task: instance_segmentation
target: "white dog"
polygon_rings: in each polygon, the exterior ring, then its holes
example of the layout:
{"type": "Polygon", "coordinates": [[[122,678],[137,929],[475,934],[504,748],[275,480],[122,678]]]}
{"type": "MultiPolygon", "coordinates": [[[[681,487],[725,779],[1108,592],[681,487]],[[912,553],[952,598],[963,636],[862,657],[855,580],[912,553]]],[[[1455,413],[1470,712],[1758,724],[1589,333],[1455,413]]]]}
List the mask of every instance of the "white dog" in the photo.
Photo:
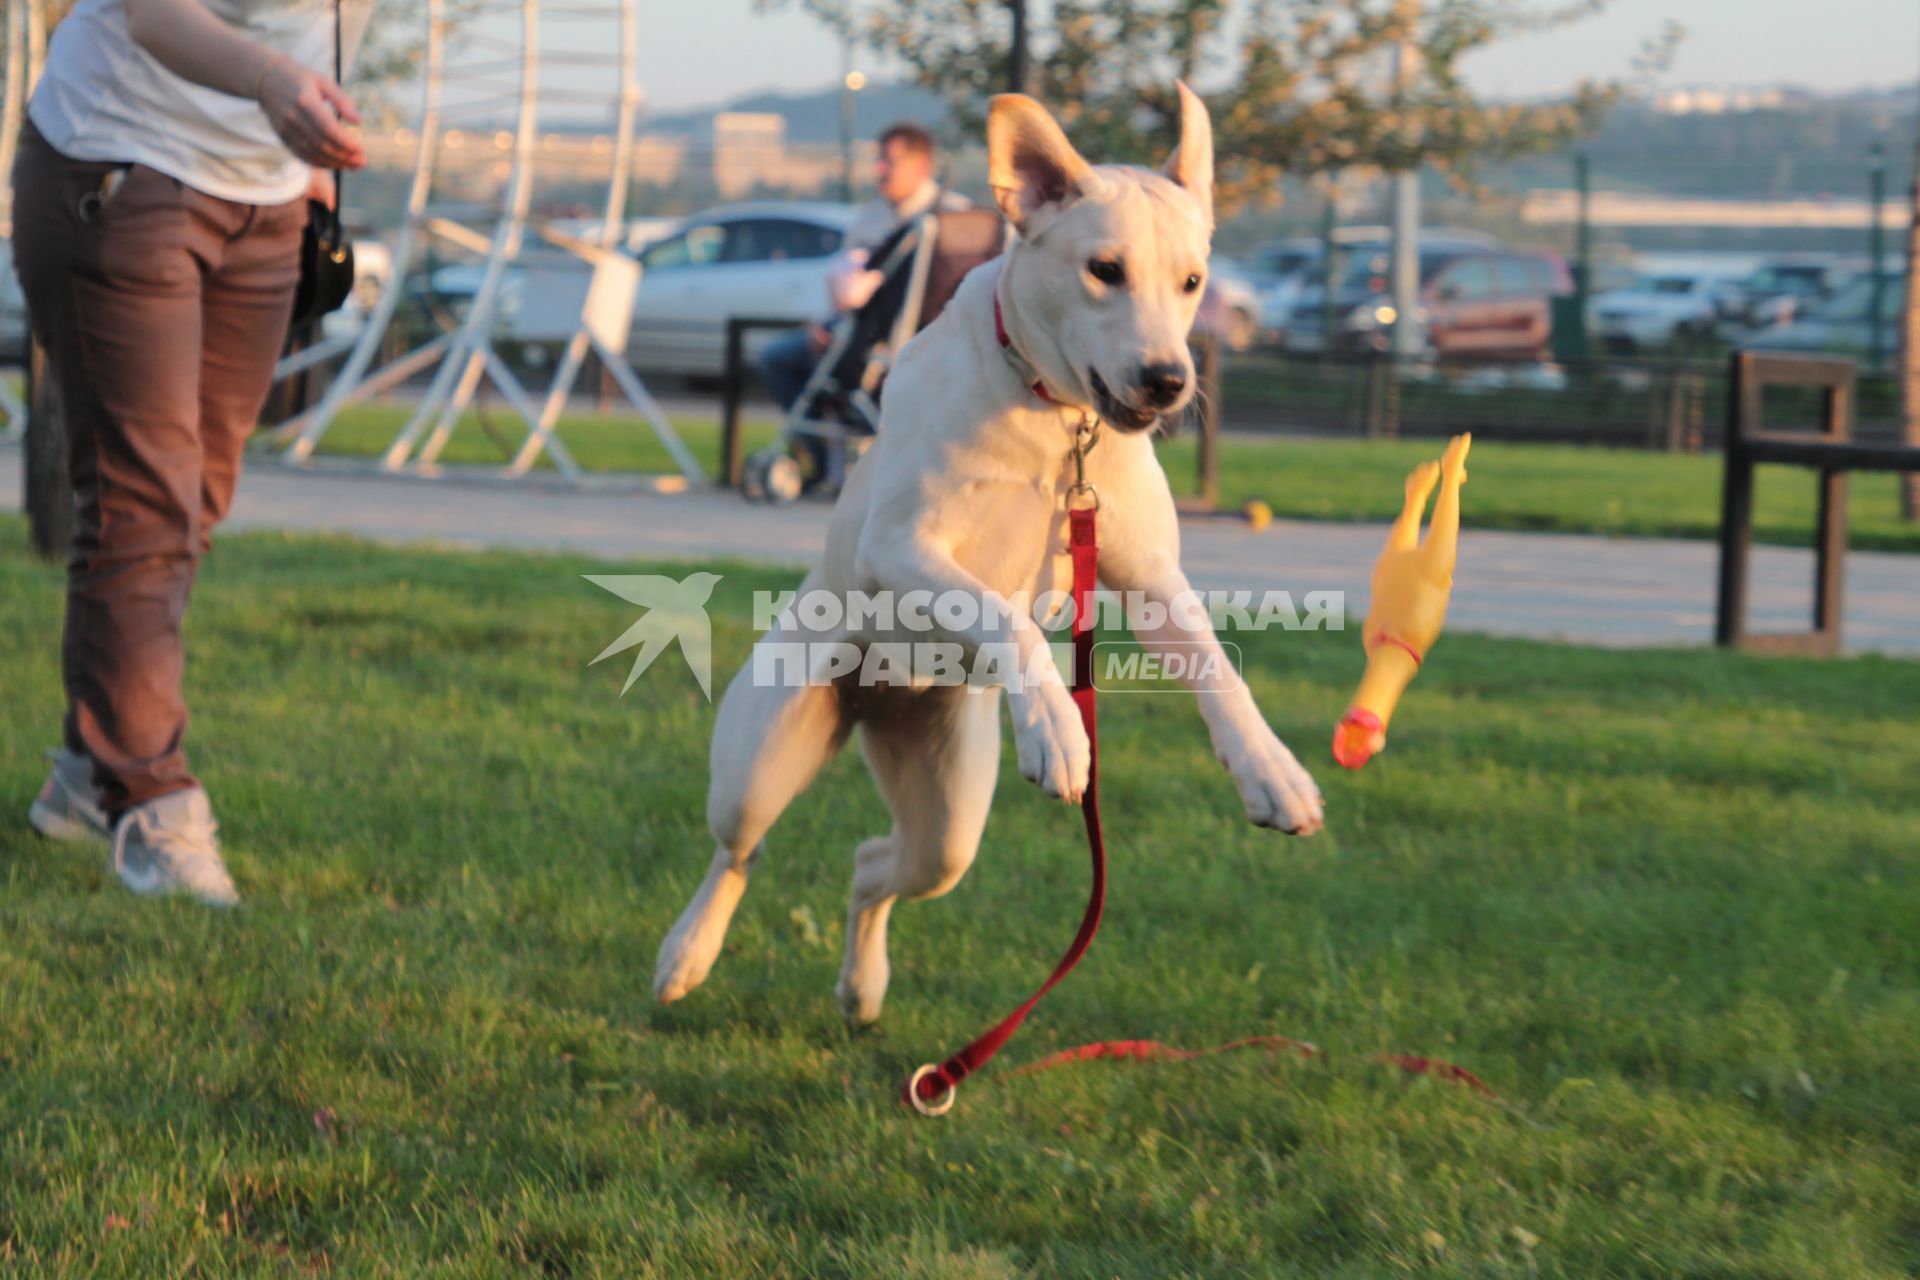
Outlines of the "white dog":
{"type": "MultiPolygon", "coordinates": [[[[1022,95],[996,97],[988,121],[990,183],[1017,236],[1003,257],[972,272],[942,315],[903,350],[887,381],[882,431],[838,500],[823,561],[801,592],[961,592],[987,604],[976,623],[942,623],[938,635],[968,654],[1011,654],[1024,678],[1007,690],[1020,773],[1054,796],[1077,803],[1088,783],[1090,743],[1041,625],[1013,603],[1068,589],[1067,510],[1079,432],[1098,414],[1098,446],[1082,456],[1099,498],[1099,570],[1103,585],[1162,605],[1166,621],[1137,635],[1147,649],[1218,654],[1218,642],[1180,567],[1177,513],[1148,429],[1192,399],[1194,376],[1187,340],[1204,284],[1212,225],[1213,137],[1204,105],[1181,84],[1181,142],[1162,173],[1085,163],[1044,108],[1022,95]]],[[[663,1002],[681,998],[708,977],[767,830],[858,724],[865,759],[892,813],[893,828],[857,848],[838,997],[850,1020],[877,1019],[889,979],[885,933],[894,901],[943,895],[971,865],[989,810],[1000,760],[999,689],[960,685],[872,688],[847,679],[791,687],[755,678],[751,660],[723,695],[712,745],[708,821],[718,846],[705,880],[660,949],[654,991],[663,1002]]],[[[1306,835],[1323,824],[1318,787],[1267,725],[1244,686],[1223,662],[1198,662],[1193,687],[1213,742],[1254,824],[1306,835]]],[[[831,639],[866,647],[890,635],[862,620],[811,634],[790,618],[759,642],[831,639]]]]}

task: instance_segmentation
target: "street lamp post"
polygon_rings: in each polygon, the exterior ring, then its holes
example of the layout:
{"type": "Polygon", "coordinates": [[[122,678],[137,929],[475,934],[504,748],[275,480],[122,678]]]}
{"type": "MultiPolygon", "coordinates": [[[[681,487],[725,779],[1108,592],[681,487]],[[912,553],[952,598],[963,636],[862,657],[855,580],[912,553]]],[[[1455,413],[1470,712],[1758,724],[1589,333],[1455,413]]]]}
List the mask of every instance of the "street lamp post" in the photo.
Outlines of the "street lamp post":
{"type": "MultiPolygon", "coordinates": [[[[1390,285],[1393,319],[1388,332],[1389,349],[1397,362],[1418,356],[1423,341],[1414,319],[1420,292],[1420,259],[1418,246],[1420,219],[1420,169],[1416,162],[1392,175],[1390,285]]],[[[1404,108],[1411,95],[1421,67],[1421,52],[1417,42],[1421,0],[1399,0],[1398,13],[1404,27],[1395,53],[1393,96],[1396,107],[1404,108]]]]}
{"type": "Polygon", "coordinates": [[[841,188],[842,202],[852,204],[854,197],[854,164],[853,153],[856,111],[856,94],[865,84],[865,76],[852,68],[852,38],[843,38],[841,46],[841,77],[839,137],[842,163],[841,188]]]}
{"type": "Polygon", "coordinates": [[[1339,175],[1335,172],[1327,181],[1322,212],[1321,231],[1322,256],[1320,265],[1322,290],[1321,315],[1322,350],[1330,353],[1333,349],[1337,322],[1336,305],[1336,291],[1341,275],[1336,243],[1337,200],[1339,175]]]}
{"type": "Polygon", "coordinates": [[[1885,282],[1882,212],[1886,167],[1884,144],[1876,140],[1870,152],[1870,202],[1869,253],[1871,261],[1871,280],[1869,326],[1869,368],[1876,370],[1881,367],[1884,356],[1884,322],[1883,313],[1885,282]]]}

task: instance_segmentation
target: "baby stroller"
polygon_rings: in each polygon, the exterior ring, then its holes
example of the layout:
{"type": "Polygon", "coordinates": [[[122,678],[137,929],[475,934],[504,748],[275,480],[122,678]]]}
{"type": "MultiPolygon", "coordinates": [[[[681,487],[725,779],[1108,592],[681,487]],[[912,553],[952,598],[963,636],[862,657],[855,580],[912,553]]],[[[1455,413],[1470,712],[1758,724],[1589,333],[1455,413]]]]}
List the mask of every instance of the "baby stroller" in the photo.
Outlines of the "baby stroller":
{"type": "Polygon", "coordinates": [[[750,455],[743,466],[742,489],[747,499],[784,505],[798,499],[808,479],[795,438],[808,436],[826,442],[831,474],[819,478],[837,491],[845,468],[863,452],[879,428],[882,383],[896,353],[943,310],[967,272],[1001,253],[1005,231],[997,212],[969,210],[925,214],[904,223],[870,254],[867,266],[884,278],[864,304],[835,321],[828,346],[787,414],[779,443],[750,455]]]}

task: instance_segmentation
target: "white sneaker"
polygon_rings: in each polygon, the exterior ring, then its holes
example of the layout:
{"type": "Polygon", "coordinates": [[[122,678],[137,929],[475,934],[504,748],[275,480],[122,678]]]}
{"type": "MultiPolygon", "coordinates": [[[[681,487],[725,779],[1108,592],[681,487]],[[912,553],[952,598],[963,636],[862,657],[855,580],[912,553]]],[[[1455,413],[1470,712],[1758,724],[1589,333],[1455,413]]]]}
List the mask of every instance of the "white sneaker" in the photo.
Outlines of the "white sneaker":
{"type": "Polygon", "coordinates": [[[58,841],[110,840],[112,832],[99,802],[99,793],[92,780],[92,764],[87,758],[62,748],[55,748],[44,753],[52,766],[46,782],[29,809],[29,823],[42,835],[58,841]]]}
{"type": "Polygon", "coordinates": [[[225,907],[238,906],[239,896],[221,858],[210,803],[203,789],[194,788],[166,794],[128,811],[116,826],[113,843],[113,866],[121,881],[136,894],[155,895],[176,892],[188,893],[207,905],[225,907]]]}

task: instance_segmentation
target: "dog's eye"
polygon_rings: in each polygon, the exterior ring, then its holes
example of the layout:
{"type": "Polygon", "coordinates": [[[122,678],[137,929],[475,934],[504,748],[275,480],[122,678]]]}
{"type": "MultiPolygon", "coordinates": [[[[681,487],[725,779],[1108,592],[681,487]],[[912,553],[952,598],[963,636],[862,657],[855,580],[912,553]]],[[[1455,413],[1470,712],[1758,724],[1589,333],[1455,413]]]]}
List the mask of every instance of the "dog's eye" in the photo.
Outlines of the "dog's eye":
{"type": "Polygon", "coordinates": [[[1184,282],[1184,291],[1190,293],[1195,291],[1201,287],[1202,281],[1202,277],[1197,273],[1189,275],[1184,282]]]}
{"type": "Polygon", "coordinates": [[[1109,286],[1119,286],[1125,283],[1125,271],[1122,263],[1114,259],[1095,258],[1089,261],[1087,270],[1094,279],[1109,286]]]}

